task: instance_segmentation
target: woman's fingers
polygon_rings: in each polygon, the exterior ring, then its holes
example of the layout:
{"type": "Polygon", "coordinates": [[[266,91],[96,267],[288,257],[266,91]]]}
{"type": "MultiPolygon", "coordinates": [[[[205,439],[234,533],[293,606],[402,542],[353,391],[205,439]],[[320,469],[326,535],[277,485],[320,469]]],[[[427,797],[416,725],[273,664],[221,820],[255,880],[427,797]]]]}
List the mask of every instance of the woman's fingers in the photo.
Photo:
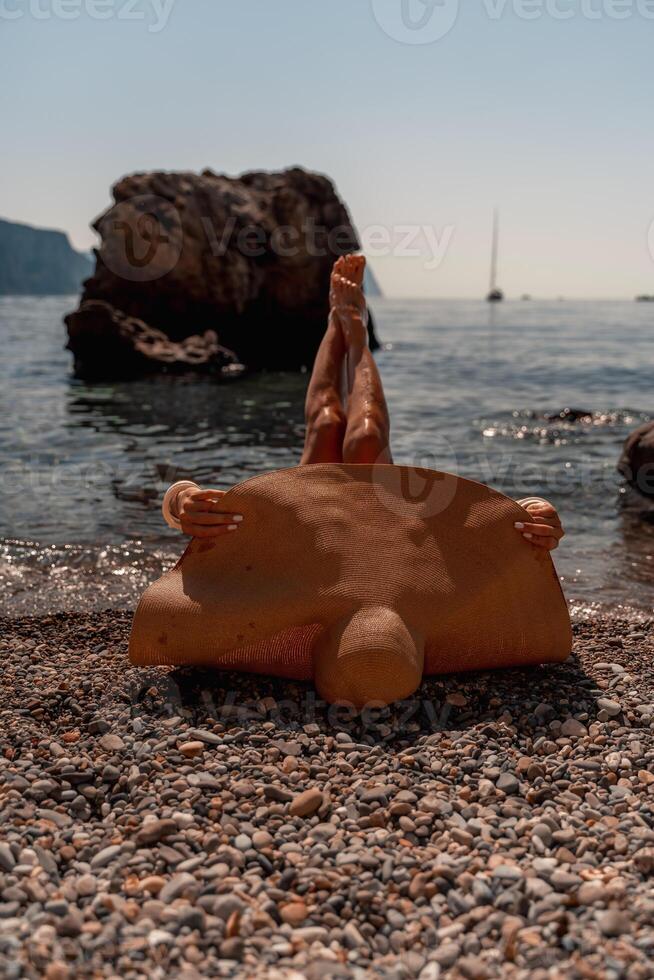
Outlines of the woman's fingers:
{"type": "Polygon", "coordinates": [[[183,502],[182,511],[193,513],[207,513],[209,514],[226,513],[225,504],[221,501],[199,500],[188,500],[183,502]]]}
{"type": "Polygon", "coordinates": [[[547,502],[538,501],[527,505],[526,509],[534,521],[548,523],[554,525],[560,525],[561,523],[558,513],[553,505],[547,502]]]}
{"type": "Polygon", "coordinates": [[[187,491],[186,498],[189,502],[202,502],[215,503],[220,501],[225,495],[227,491],[223,491],[214,489],[199,489],[187,491]]]}
{"type": "Polygon", "coordinates": [[[543,536],[536,537],[526,532],[523,536],[529,543],[536,547],[547,550],[554,550],[558,547],[560,539],[552,536],[547,537],[543,536]]]}
{"type": "Polygon", "coordinates": [[[199,499],[212,498],[216,498],[224,496],[227,492],[227,491],[214,488],[199,488],[190,490],[190,494],[195,498],[199,499]]]}
{"type": "Polygon", "coordinates": [[[527,533],[533,537],[554,537],[560,540],[564,535],[564,530],[558,525],[554,525],[542,523],[530,523],[518,522],[514,525],[517,531],[521,531],[526,537],[527,533]]]}
{"type": "Polygon", "coordinates": [[[238,524],[242,522],[242,516],[225,513],[214,513],[192,512],[184,511],[181,516],[182,522],[192,523],[205,526],[214,526],[234,524],[238,524]]]}
{"type": "Polygon", "coordinates": [[[189,521],[182,521],[181,526],[182,532],[190,536],[206,538],[207,537],[215,537],[234,532],[238,529],[238,524],[205,525],[189,521]]]}
{"type": "Polygon", "coordinates": [[[522,535],[524,539],[534,546],[540,548],[548,550],[555,550],[558,546],[559,542],[564,535],[563,529],[559,526],[552,525],[520,522],[516,522],[514,526],[522,535]]]}

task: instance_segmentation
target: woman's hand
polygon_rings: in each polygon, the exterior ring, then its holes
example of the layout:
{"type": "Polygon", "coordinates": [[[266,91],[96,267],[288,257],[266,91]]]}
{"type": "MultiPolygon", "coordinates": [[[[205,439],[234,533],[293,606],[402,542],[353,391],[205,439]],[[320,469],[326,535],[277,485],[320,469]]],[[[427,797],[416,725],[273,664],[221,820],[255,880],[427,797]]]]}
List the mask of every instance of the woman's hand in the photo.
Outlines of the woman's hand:
{"type": "Polygon", "coordinates": [[[551,503],[544,501],[530,501],[525,508],[533,519],[529,522],[517,522],[514,526],[533,546],[551,551],[557,548],[565,533],[558,513],[551,503]]]}
{"type": "Polygon", "coordinates": [[[174,506],[175,515],[180,519],[182,533],[196,537],[214,537],[237,530],[239,524],[243,519],[242,515],[224,511],[221,507],[221,501],[227,491],[193,488],[182,489],[178,494],[174,506]]]}

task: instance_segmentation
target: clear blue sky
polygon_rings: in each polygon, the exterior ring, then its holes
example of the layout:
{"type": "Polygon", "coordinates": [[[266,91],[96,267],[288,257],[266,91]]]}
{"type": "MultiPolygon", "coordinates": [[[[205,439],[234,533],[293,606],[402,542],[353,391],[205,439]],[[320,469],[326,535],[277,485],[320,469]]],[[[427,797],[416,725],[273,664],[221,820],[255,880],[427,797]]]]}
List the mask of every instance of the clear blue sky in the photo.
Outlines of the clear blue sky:
{"type": "MultiPolygon", "coordinates": [[[[301,164],[332,176],[360,231],[378,225],[390,229],[397,247],[402,225],[428,225],[447,250],[438,268],[425,268],[433,246],[421,237],[422,256],[380,255],[371,261],[386,292],[398,296],[480,296],[487,287],[492,207],[498,205],[502,221],[500,282],[510,294],[580,297],[627,297],[654,289],[654,261],[648,249],[648,229],[654,218],[654,71],[654,2],[615,0],[543,0],[540,18],[526,21],[512,0],[464,0],[451,31],[432,43],[409,44],[395,38],[401,0],[175,0],[165,25],[160,0],[139,0],[131,15],[128,0],[0,0],[1,89],[4,151],[0,160],[0,216],[67,230],[76,246],[88,247],[95,241],[87,223],[109,203],[109,186],[123,173],[143,169],[212,169],[229,172],[301,164]],[[551,10],[573,11],[569,20],[553,16],[551,10]],[[99,11],[112,14],[106,21],[90,15],[99,11]]],[[[456,10],[455,0],[448,0],[433,13],[442,19],[456,10]]],[[[428,13],[421,0],[410,0],[412,14],[428,13]]],[[[525,9],[538,11],[538,0],[525,9]]]]}

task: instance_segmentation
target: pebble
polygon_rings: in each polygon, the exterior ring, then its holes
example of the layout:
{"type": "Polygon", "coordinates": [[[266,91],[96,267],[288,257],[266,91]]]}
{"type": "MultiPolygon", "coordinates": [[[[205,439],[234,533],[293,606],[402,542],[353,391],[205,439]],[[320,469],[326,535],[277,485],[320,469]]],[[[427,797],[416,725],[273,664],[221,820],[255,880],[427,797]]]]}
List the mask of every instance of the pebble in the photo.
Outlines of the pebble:
{"type": "Polygon", "coordinates": [[[631,924],[627,914],[616,909],[609,909],[597,915],[597,923],[602,934],[608,937],[617,937],[629,932],[631,928],[631,924]]]}
{"type": "Polygon", "coordinates": [[[137,847],[142,847],[149,846],[177,833],[178,829],[175,821],[171,819],[155,819],[147,822],[136,832],[134,839],[137,847]]]}
{"type": "Polygon", "coordinates": [[[347,948],[354,950],[366,945],[365,941],[359,930],[355,924],[351,922],[348,922],[343,929],[343,939],[347,948]]]}
{"type": "Polygon", "coordinates": [[[157,875],[151,875],[141,879],[140,886],[141,890],[157,896],[166,883],[166,879],[164,877],[157,875]]]}
{"type": "Polygon", "coordinates": [[[634,855],[633,860],[636,868],[642,875],[649,875],[654,873],[654,847],[646,847],[637,851],[634,855]]]}
{"type": "Polygon", "coordinates": [[[125,748],[125,744],[122,738],[115,734],[104,734],[99,740],[99,744],[102,749],[108,752],[114,752],[123,750],[125,748]]]}
{"type": "Polygon", "coordinates": [[[336,827],[332,824],[328,823],[322,823],[324,824],[319,824],[313,827],[309,830],[309,837],[324,841],[329,839],[337,833],[336,827]]]}
{"type": "Polygon", "coordinates": [[[287,803],[292,801],[294,795],[290,791],[282,787],[275,785],[265,785],[263,789],[264,795],[266,799],[282,803],[287,803]]]}
{"type": "Polygon", "coordinates": [[[16,864],[16,860],[8,844],[6,843],[0,843],[0,868],[7,872],[11,872],[14,868],[16,864]]]}
{"type": "Polygon", "coordinates": [[[211,746],[219,746],[223,744],[223,738],[219,735],[211,731],[200,729],[190,729],[188,733],[194,741],[199,741],[211,746]]]}
{"type": "Polygon", "coordinates": [[[97,613],[90,617],[13,620],[0,631],[5,686],[0,744],[0,976],[20,980],[20,973],[57,980],[60,967],[74,977],[244,976],[257,980],[385,977],[389,980],[522,976],[576,978],[581,962],[587,975],[645,979],[651,950],[651,893],[654,870],[654,690],[651,671],[652,624],[642,625],[643,640],[600,616],[574,625],[576,658],[545,669],[427,678],[417,702],[393,707],[365,721],[319,707],[309,686],[246,675],[220,677],[200,671],[125,668],[124,653],[131,619],[127,613],[97,613]],[[615,634],[627,636],[622,671],[616,671],[605,640],[615,634]],[[24,646],[37,629],[48,658],[24,646]]]}
{"type": "Polygon", "coordinates": [[[563,723],[561,727],[561,734],[565,736],[574,737],[581,737],[587,735],[587,728],[580,722],[573,718],[567,718],[563,723]]]}
{"type": "Polygon", "coordinates": [[[122,849],[120,845],[110,845],[99,851],[91,860],[91,868],[96,869],[102,868],[110,863],[121,854],[122,849]]]}
{"type": "Polygon", "coordinates": [[[600,710],[606,712],[607,715],[612,718],[620,714],[622,710],[621,706],[618,702],[603,698],[598,698],[597,705],[600,710]]]}
{"type": "Polygon", "coordinates": [[[501,773],[496,783],[496,788],[500,790],[508,795],[518,793],[520,788],[519,780],[511,773],[503,772],[505,773],[501,773]]]}
{"type": "Polygon", "coordinates": [[[90,897],[96,894],[97,890],[97,880],[94,875],[84,874],[78,879],[76,884],[77,894],[81,897],[90,897]]]}
{"type": "Polygon", "coordinates": [[[280,914],[283,921],[293,926],[299,925],[307,919],[308,911],[306,905],[301,902],[292,902],[282,906],[280,910],[280,914]]]}
{"type": "Polygon", "coordinates": [[[552,842],[552,830],[550,826],[542,822],[540,822],[534,825],[531,832],[533,836],[538,837],[543,843],[545,847],[549,847],[552,842]]]}
{"type": "Polygon", "coordinates": [[[233,895],[221,895],[215,897],[211,906],[211,911],[214,916],[226,922],[230,917],[236,913],[241,913],[244,908],[244,901],[237,896],[233,895]]]}
{"type": "Polygon", "coordinates": [[[220,945],[220,952],[221,958],[228,960],[241,961],[244,953],[244,940],[238,937],[234,937],[224,940],[220,945]]]}
{"type": "Polygon", "coordinates": [[[603,883],[599,881],[587,881],[580,885],[577,892],[577,900],[582,905],[592,905],[597,902],[604,902],[606,897],[606,889],[603,883]]]}
{"type": "Polygon", "coordinates": [[[322,792],[316,788],[310,788],[294,798],[290,804],[289,809],[289,813],[293,816],[306,817],[312,815],[322,806],[324,798],[322,792]]]}
{"type": "Polygon", "coordinates": [[[191,874],[186,872],[182,872],[175,875],[168,881],[164,885],[158,895],[158,899],[165,904],[169,904],[182,895],[190,890],[197,890],[197,879],[191,874]]]}

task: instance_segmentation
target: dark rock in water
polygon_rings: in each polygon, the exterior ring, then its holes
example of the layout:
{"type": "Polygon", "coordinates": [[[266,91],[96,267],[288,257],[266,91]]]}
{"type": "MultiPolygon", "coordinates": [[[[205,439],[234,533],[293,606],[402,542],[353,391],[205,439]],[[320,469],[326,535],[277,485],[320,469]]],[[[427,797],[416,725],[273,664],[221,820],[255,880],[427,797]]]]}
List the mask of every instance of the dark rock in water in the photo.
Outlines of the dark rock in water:
{"type": "Polygon", "coordinates": [[[83,302],[77,312],[67,318],[69,337],[68,347],[74,352],[76,374],[87,379],[102,378],[129,378],[153,372],[172,372],[199,371],[223,375],[240,374],[244,367],[239,364],[235,354],[220,345],[215,331],[207,330],[201,335],[193,335],[177,342],[172,341],[162,332],[134,317],[128,316],[105,301],[91,300],[83,302]]]}
{"type": "MultiPolygon", "coordinates": [[[[120,334],[117,344],[124,350],[125,322],[137,321],[174,344],[215,331],[221,343],[249,368],[296,369],[311,365],[325,329],[328,312],[329,275],[335,257],[357,250],[358,242],[347,211],[327,177],[295,168],[279,173],[252,172],[233,178],[212,173],[145,173],[125,177],[113,187],[115,205],[98,218],[94,226],[103,241],[96,253],[96,273],[86,282],[80,309],[66,318],[77,373],[94,377],[107,373],[108,352],[112,374],[121,367],[110,330],[120,334]],[[91,301],[102,301],[109,309],[88,306],[91,301]]],[[[144,370],[177,362],[138,352],[144,370]]],[[[214,362],[198,357],[193,366],[196,370],[214,362]]],[[[135,359],[126,357],[130,375],[135,367],[135,359]]],[[[371,346],[377,346],[371,327],[371,346]]]]}
{"type": "Polygon", "coordinates": [[[544,417],[548,421],[567,421],[572,422],[583,421],[592,422],[593,415],[592,411],[577,409],[567,407],[556,413],[546,413],[544,417]]]}
{"type": "Polygon", "coordinates": [[[632,486],[648,497],[654,497],[654,420],[645,423],[632,432],[625,441],[620,459],[618,463],[618,470],[632,486]]]}
{"type": "Polygon", "coordinates": [[[22,224],[0,220],[0,295],[62,295],[78,293],[83,280],[91,274],[93,266],[90,256],[76,251],[71,246],[66,234],[60,231],[36,228],[22,224]]]}

